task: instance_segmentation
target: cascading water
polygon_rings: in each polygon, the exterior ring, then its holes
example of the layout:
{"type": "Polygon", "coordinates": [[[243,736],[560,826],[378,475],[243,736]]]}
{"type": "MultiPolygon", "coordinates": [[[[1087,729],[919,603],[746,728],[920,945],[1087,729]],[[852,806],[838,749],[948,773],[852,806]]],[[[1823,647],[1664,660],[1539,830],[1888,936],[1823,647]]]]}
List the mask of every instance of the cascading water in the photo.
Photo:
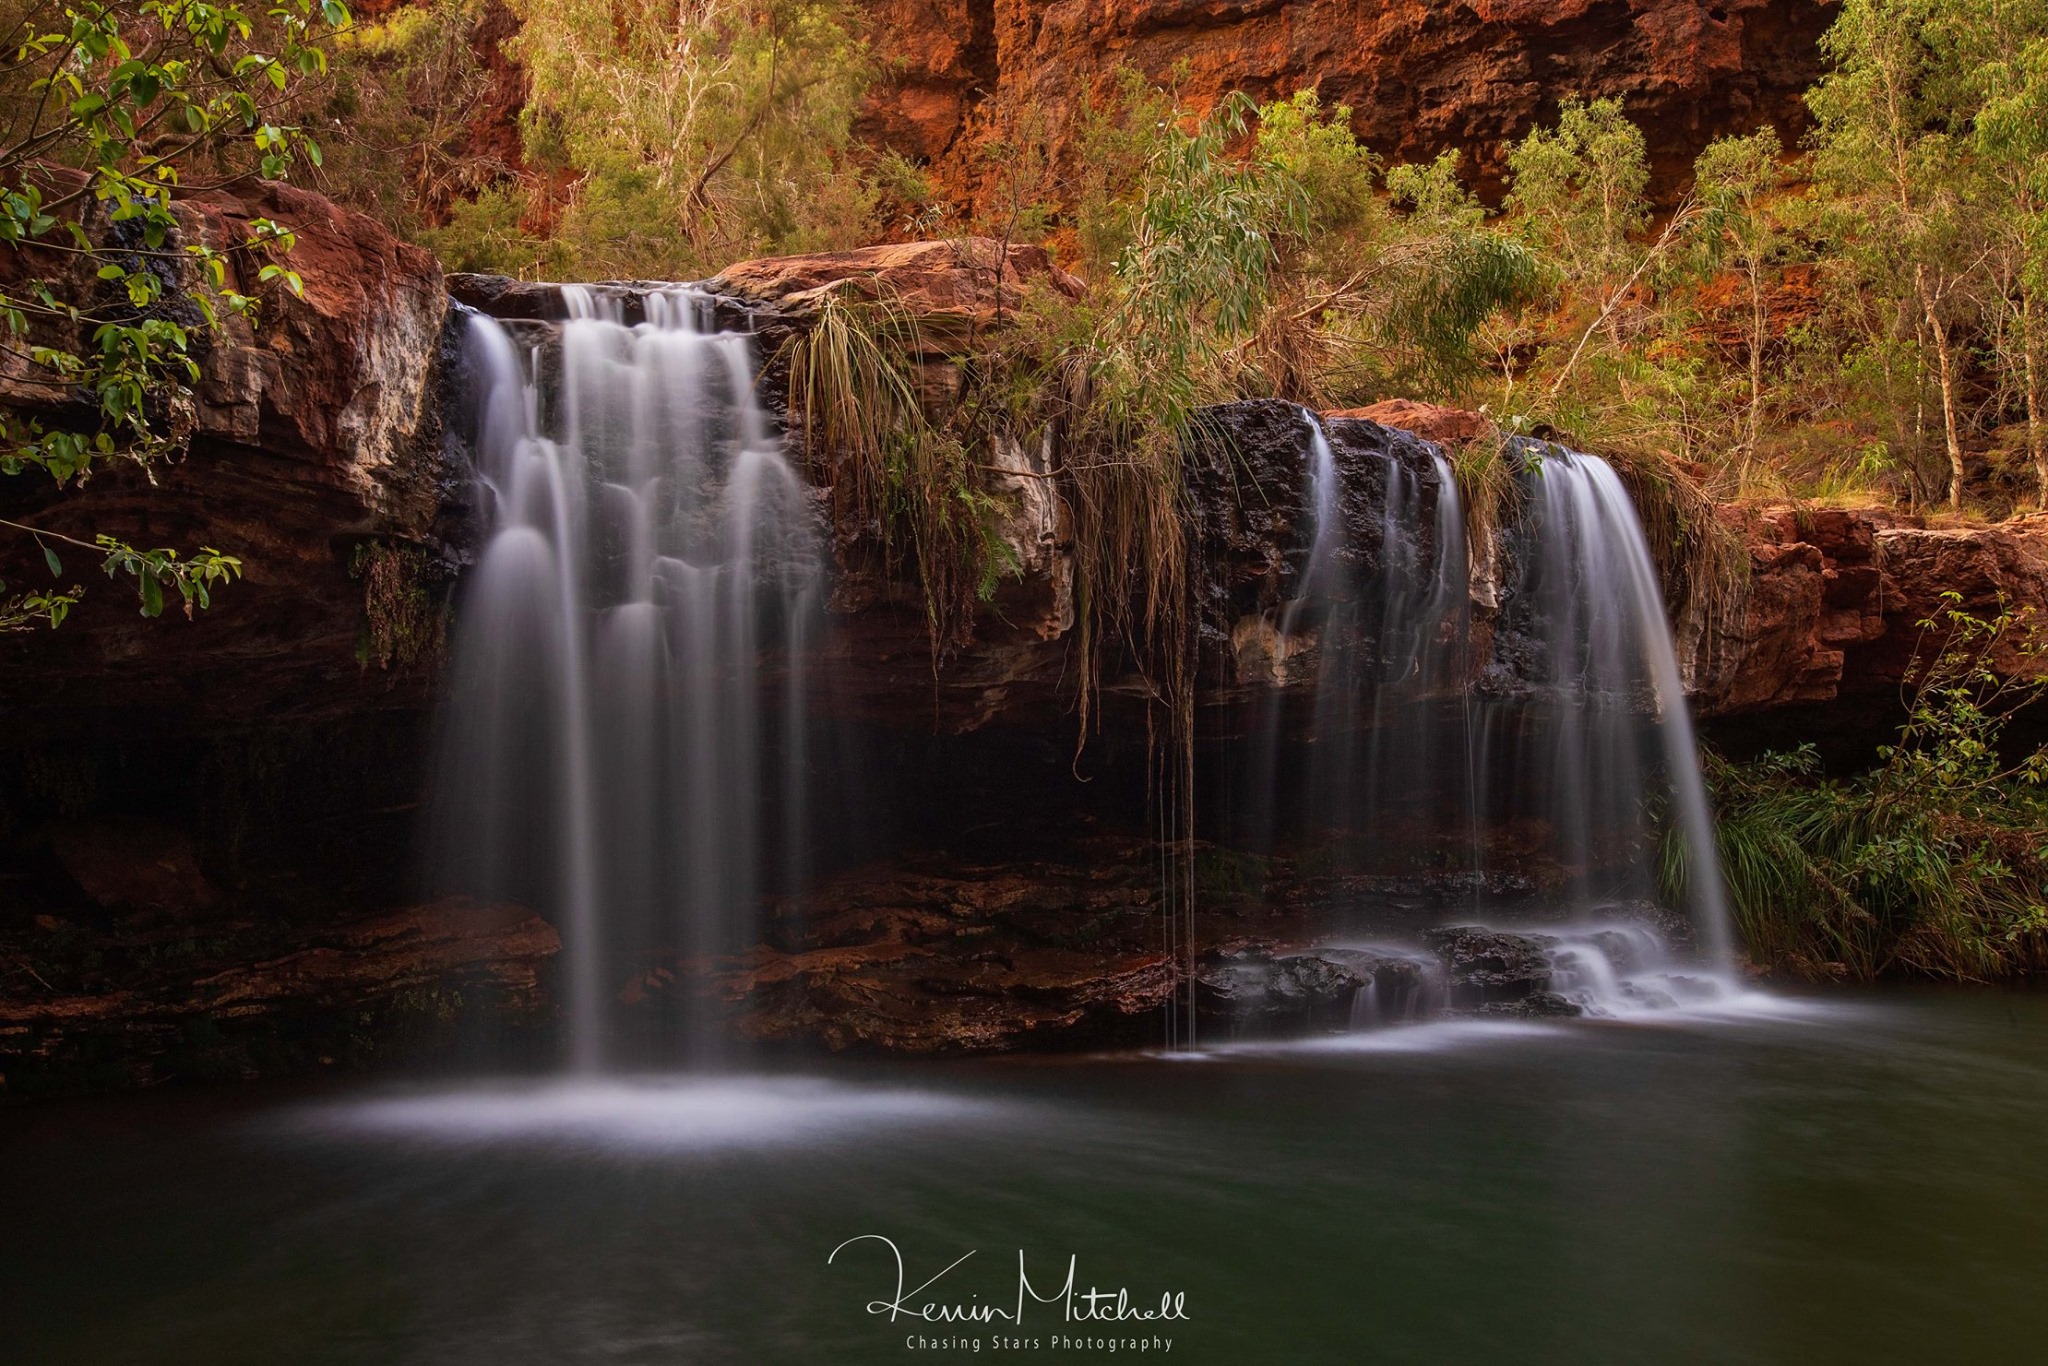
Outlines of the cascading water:
{"type": "MultiPolygon", "coordinates": [[[[642,295],[646,321],[627,327],[622,296],[564,286],[566,322],[522,331],[473,315],[465,338],[484,544],[459,606],[453,686],[445,712],[436,814],[443,880],[454,890],[538,906],[561,928],[570,1065],[591,1072],[607,1062],[608,1000],[653,950],[694,958],[739,947],[765,882],[794,878],[803,808],[802,643],[817,606],[821,564],[805,486],[785,458],[753,394],[750,338],[708,329],[708,302],[682,289],[642,295]],[[786,664],[779,680],[765,674],[761,656],[772,647],[786,664]]],[[[691,1049],[700,1059],[712,1032],[685,1023],[691,1049]]]]}
{"type": "Polygon", "coordinates": [[[1306,501],[1313,534],[1296,595],[1278,614],[1283,638],[1315,640],[1316,679],[1306,762],[1283,764],[1284,702],[1276,693],[1266,708],[1258,764],[1261,810],[1288,812],[1360,852],[1364,863],[1375,864],[1386,828],[1410,818],[1458,820],[1465,743],[1462,699],[1467,650],[1467,557],[1462,504],[1449,462],[1431,446],[1381,452],[1365,475],[1378,515],[1364,546],[1352,542],[1346,520],[1344,481],[1327,434],[1315,414],[1303,409],[1310,454],[1306,501]]]}
{"type": "Polygon", "coordinates": [[[1443,726],[1435,716],[1446,692],[1460,692],[1466,640],[1467,564],[1462,509],[1451,467],[1433,448],[1419,467],[1390,452],[1380,463],[1378,565],[1370,576],[1346,568],[1332,544],[1343,532],[1336,465],[1326,433],[1312,416],[1311,498],[1317,520],[1304,601],[1326,600],[1314,722],[1320,741],[1313,749],[1309,787],[1317,823],[1373,832],[1413,805],[1431,773],[1458,759],[1464,739],[1457,725],[1443,726]]]}
{"type": "MultiPolygon", "coordinates": [[[[1269,703],[1263,773],[1271,809],[1299,812],[1318,877],[1348,858],[1349,868],[1328,882],[1338,900],[1394,895],[1428,881],[1472,890],[1437,906],[1443,912],[1590,925],[1648,911],[1657,896],[1660,830],[1667,822],[1684,854],[1693,964],[1676,965],[1658,933],[1642,927],[1547,936],[1556,993],[1591,1014],[1692,1003],[1723,989],[1729,937],[1708,809],[1656,570],[1626,488],[1605,461],[1528,441],[1511,451],[1521,472],[1521,513],[1501,534],[1498,611],[1487,659],[1473,660],[1468,553],[1456,480],[1441,452],[1394,437],[1342,468],[1313,414],[1309,421],[1306,505],[1314,526],[1296,597],[1279,615],[1283,638],[1316,641],[1315,715],[1306,745],[1284,760],[1280,702],[1269,703]],[[1401,865],[1395,855],[1422,844],[1438,870],[1401,865]],[[1440,847],[1464,844],[1463,875],[1440,847]],[[1345,520],[1346,500],[1377,515],[1345,520]]],[[[1378,987],[1353,1005],[1358,1021],[1391,1019],[1378,987]]]]}
{"type": "Polygon", "coordinates": [[[1580,907],[1656,897],[1654,812],[1661,806],[1684,850],[1689,913],[1702,957],[1721,964],[1730,956],[1730,936],[1708,803],[1656,568],[1627,489],[1610,465],[1596,457],[1530,442],[1520,447],[1528,514],[1510,546],[1515,569],[1507,583],[1475,739],[1475,792],[1498,805],[1484,816],[1534,815],[1553,830],[1553,853],[1566,876],[1568,900],[1580,907]]]}

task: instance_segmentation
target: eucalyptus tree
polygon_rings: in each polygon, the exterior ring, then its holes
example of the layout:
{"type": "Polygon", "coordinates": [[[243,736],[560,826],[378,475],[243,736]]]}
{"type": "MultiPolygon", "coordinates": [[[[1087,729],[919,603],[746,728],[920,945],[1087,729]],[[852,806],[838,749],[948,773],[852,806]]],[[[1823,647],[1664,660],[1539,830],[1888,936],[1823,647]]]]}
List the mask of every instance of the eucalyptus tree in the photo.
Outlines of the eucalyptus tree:
{"type": "Polygon", "coordinates": [[[523,28],[508,48],[528,71],[529,88],[521,119],[528,158],[567,187],[558,230],[579,272],[683,278],[759,252],[853,245],[869,229],[875,196],[852,158],[852,123],[875,70],[852,6],[841,0],[510,0],[523,28]]]}
{"type": "MultiPolygon", "coordinates": [[[[1960,510],[1965,478],[1961,385],[1964,335],[1978,316],[1973,287],[1986,259],[1982,226],[1970,202],[1969,133],[1959,129],[1959,88],[1953,64],[1954,49],[1942,36],[1955,0],[1847,0],[1821,44],[1830,68],[1807,98],[1817,124],[1812,135],[1817,181],[1824,192],[1831,240],[1855,287],[1893,300],[1902,340],[1908,341],[1919,372],[1932,368],[1939,401],[1949,504],[1960,510]]],[[[1915,433],[1924,428],[1916,405],[1915,433]]]]}
{"type": "Polygon", "coordinates": [[[1722,138],[1707,146],[1695,163],[1695,188],[1702,211],[1697,226],[1701,251],[1708,265],[1733,271],[1740,281],[1745,309],[1744,330],[1746,383],[1739,478],[1746,485],[1751,467],[1757,459],[1766,404],[1765,357],[1770,335],[1769,291],[1784,256],[1795,248],[1795,238],[1781,217],[1778,202],[1791,178],[1776,129],[1766,126],[1747,136],[1722,138]]]}
{"type": "Polygon", "coordinates": [[[1940,28],[1956,74],[1957,94],[1967,113],[1967,131],[1974,172],[1970,188],[1986,238],[1987,303],[1991,305],[1997,343],[1992,352],[1994,363],[2024,407],[2029,458],[2034,468],[2039,502],[2048,507],[2048,355],[2048,320],[2043,317],[2048,287],[2048,0],[1954,0],[1940,28]]]}

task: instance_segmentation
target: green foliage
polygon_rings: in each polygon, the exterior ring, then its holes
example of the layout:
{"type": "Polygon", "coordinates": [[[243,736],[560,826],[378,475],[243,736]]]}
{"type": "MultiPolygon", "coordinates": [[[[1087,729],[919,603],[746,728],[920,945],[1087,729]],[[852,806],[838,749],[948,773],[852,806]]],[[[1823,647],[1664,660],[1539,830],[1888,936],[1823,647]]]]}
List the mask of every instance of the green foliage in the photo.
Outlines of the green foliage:
{"type": "MultiPolygon", "coordinates": [[[[1943,37],[1944,21],[1958,17],[1961,9],[1947,0],[1849,0],[1822,42],[1832,69],[1807,98],[1817,123],[1813,137],[1815,176],[1826,194],[1825,209],[1842,285],[1891,306],[1877,315],[1885,330],[1865,338],[1865,345],[1904,342],[1916,377],[1916,404],[1924,404],[1929,380],[1936,393],[1951,505],[1960,509],[1964,478],[1959,329],[1969,325],[1973,303],[1969,286],[1974,254],[1963,141],[1954,136],[1959,120],[1966,119],[1943,37]]],[[[1926,443],[1925,422],[1915,414],[1914,454],[1926,443]]]]}
{"type": "MultiPolygon", "coordinates": [[[[2042,647],[2030,623],[2006,612],[1987,620],[1962,610],[1960,595],[1948,593],[1941,611],[1925,622],[1909,715],[1897,743],[1881,750],[1879,769],[1848,780],[1823,779],[1810,746],[1738,766],[1709,762],[1719,810],[1718,845],[1741,933],[1754,959],[1802,975],[1868,978],[1895,971],[1982,979],[2037,966],[2048,948],[2048,907],[2042,899],[2048,824],[2048,749],[2004,758],[2004,729],[2015,713],[2048,691],[2048,682],[2015,679],[2037,667],[2042,647]]],[[[1674,843],[1665,850],[1668,872],[1679,854],[1674,843]]]]}
{"type": "Polygon", "coordinates": [[[1696,191],[1703,210],[1696,229],[1702,266],[1730,268],[1738,277],[1745,307],[1743,336],[1747,367],[1740,445],[1742,464],[1737,476],[1737,489],[1746,484],[1749,467],[1758,452],[1768,399],[1765,376],[1765,354],[1771,339],[1768,297],[1775,271],[1796,248],[1778,201],[1788,182],[1783,146],[1775,130],[1767,126],[1748,136],[1723,138],[1708,146],[1695,163],[1696,191]]]}
{"type": "Polygon", "coordinates": [[[837,295],[827,298],[790,354],[790,410],[813,453],[830,452],[841,473],[831,484],[837,518],[877,530],[891,568],[914,565],[922,589],[935,669],[946,653],[970,640],[974,609],[993,600],[1002,580],[1018,572],[1017,555],[1000,533],[1005,506],[985,488],[980,457],[1003,435],[1003,424],[988,410],[989,394],[941,409],[922,391],[913,367],[924,350],[915,318],[889,299],[859,303],[837,295]]]}
{"type": "MultiPolygon", "coordinates": [[[[255,322],[258,300],[238,287],[241,280],[300,291],[299,277],[277,259],[294,245],[288,227],[252,219],[242,240],[224,248],[188,239],[173,197],[251,172],[280,179],[299,161],[319,165],[321,149],[299,126],[278,119],[301,84],[327,71],[326,39],[350,22],[341,0],[277,0],[260,13],[198,0],[141,0],[137,3],[17,6],[0,72],[0,241],[11,258],[0,293],[1,342],[21,393],[45,395],[39,409],[76,412],[59,420],[11,407],[0,410],[0,474],[43,473],[61,485],[83,483],[99,462],[115,458],[144,465],[181,448],[190,424],[201,340],[231,318],[255,322]]],[[[211,587],[234,576],[239,562],[208,550],[186,559],[169,550],[142,550],[102,535],[84,546],[102,554],[105,571],[134,579],[145,616],[159,615],[167,592],[178,592],[188,612],[208,604],[211,587]]],[[[36,619],[59,625],[78,596],[74,590],[17,595],[0,604],[0,624],[17,629],[36,619]]],[[[42,540],[54,575],[60,570],[47,542],[66,538],[7,523],[42,540]]]]}
{"type": "Polygon", "coordinates": [[[495,78],[478,55],[488,8],[484,0],[423,0],[391,8],[375,21],[361,21],[337,34],[329,80],[306,88],[296,106],[297,119],[318,132],[325,156],[307,180],[326,194],[382,219],[399,231],[439,245],[439,231],[449,218],[476,196],[501,189],[517,172],[484,129],[499,112],[491,107],[495,78]]]}
{"type": "Polygon", "coordinates": [[[876,196],[851,156],[851,125],[873,68],[846,0],[670,0],[599,4],[589,0],[511,0],[523,28],[508,49],[529,73],[530,90],[522,116],[526,154],[544,180],[565,179],[570,187],[554,230],[567,267],[585,277],[692,278],[749,255],[855,245],[871,225],[876,196]]]}
{"type": "MultiPolygon", "coordinates": [[[[54,580],[62,580],[65,570],[53,543],[85,549],[100,557],[100,567],[110,579],[125,573],[136,581],[141,615],[154,618],[162,613],[168,594],[175,594],[189,620],[197,610],[210,606],[213,587],[240,576],[241,560],[207,548],[187,557],[170,548],[142,550],[102,533],[92,543],[2,519],[0,526],[35,539],[54,580]]],[[[30,592],[0,599],[0,633],[26,629],[44,620],[52,628],[60,626],[84,591],[79,586],[58,592],[30,592]]]]}
{"type": "Polygon", "coordinates": [[[1511,206],[1519,214],[1523,235],[1562,262],[1568,283],[1604,291],[1632,272],[1642,251],[1634,239],[1648,223],[1648,166],[1646,142],[1640,130],[1626,117],[1618,100],[1604,99],[1590,103],[1568,98],[1555,128],[1537,127],[1510,152],[1511,206]]]}

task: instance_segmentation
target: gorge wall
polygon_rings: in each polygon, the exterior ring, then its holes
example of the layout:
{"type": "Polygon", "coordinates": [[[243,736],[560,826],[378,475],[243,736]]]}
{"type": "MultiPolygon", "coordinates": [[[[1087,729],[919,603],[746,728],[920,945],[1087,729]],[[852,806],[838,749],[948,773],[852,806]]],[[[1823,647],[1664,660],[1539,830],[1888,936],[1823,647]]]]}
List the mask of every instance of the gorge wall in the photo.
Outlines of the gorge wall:
{"type": "Polygon", "coordinates": [[[1475,161],[1462,169],[1486,192],[1498,193],[1507,146],[1568,97],[1620,97],[1649,140],[1656,191],[1668,197],[1689,177],[1693,157],[1714,137],[1771,123],[1790,141],[1806,126],[1801,93],[1820,73],[1818,39],[1835,13],[1825,0],[1398,0],[1280,2],[1276,0],[1065,0],[1047,5],[1010,0],[865,0],[876,21],[876,49],[891,66],[864,122],[868,136],[932,166],[949,192],[972,201],[983,191],[983,150],[1033,110],[1054,118],[1083,105],[1090,90],[1125,64],[1203,104],[1236,89],[1262,99],[1315,85],[1326,103],[1350,105],[1359,137],[1392,161],[1425,161],[1448,146],[1469,149],[1475,161]]]}
{"type": "MultiPolygon", "coordinates": [[[[1124,65],[1204,106],[1234,90],[1264,99],[1315,86],[1326,103],[1352,107],[1355,134],[1390,161],[1424,161],[1453,146],[1470,154],[1461,172],[1489,199],[1501,193],[1508,147],[1572,96],[1620,98],[1652,148],[1652,194],[1668,204],[1689,180],[1693,159],[1713,138],[1773,124],[1789,143],[1807,127],[1802,95],[1822,71],[1817,41],[1837,12],[1830,0],[1331,0],[1143,0],[1122,5],[1102,0],[862,0],[881,72],[855,130],[867,141],[922,164],[956,210],[996,211],[1002,165],[988,151],[1036,121],[1051,138],[1055,175],[1073,171],[1070,117],[1124,65]]],[[[500,0],[489,0],[469,37],[490,80],[468,115],[469,145],[518,166],[523,76],[503,50],[519,23],[500,0]]],[[[381,0],[360,13],[383,14],[395,4],[381,0]]]]}

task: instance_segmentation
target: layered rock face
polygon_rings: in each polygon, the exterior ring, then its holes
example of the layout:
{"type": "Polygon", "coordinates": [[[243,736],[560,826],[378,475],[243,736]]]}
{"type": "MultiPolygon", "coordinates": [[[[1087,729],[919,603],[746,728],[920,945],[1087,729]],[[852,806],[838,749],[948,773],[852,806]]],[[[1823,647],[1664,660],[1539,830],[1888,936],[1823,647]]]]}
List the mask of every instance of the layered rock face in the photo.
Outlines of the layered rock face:
{"type": "MultiPolygon", "coordinates": [[[[111,709],[131,710],[153,723],[196,728],[343,714],[391,704],[395,685],[416,681],[379,664],[426,662],[438,647],[438,620],[415,599],[416,580],[439,572],[422,552],[443,509],[436,384],[446,298],[439,266],[427,252],[400,242],[374,222],[309,192],[263,182],[241,197],[214,194],[179,202],[186,235],[224,252],[246,238],[248,219],[266,216],[297,230],[291,266],[304,280],[303,298],[253,279],[258,262],[230,253],[230,267],[251,277],[229,283],[262,299],[259,330],[233,319],[204,353],[188,452],[145,473],[108,462],[77,492],[26,476],[0,483],[0,505],[8,518],[87,541],[100,531],[142,546],[211,547],[243,559],[246,578],[220,590],[214,607],[187,621],[141,619],[128,583],[102,581],[88,551],[60,551],[68,577],[90,591],[61,631],[6,641],[0,683],[14,703],[33,700],[39,737],[93,731],[111,709]],[[381,617],[387,639],[376,640],[365,615],[381,617]]],[[[61,417],[65,399],[16,374],[0,376],[0,403],[61,417]]],[[[15,585],[50,582],[36,547],[10,537],[0,577],[15,585]]]]}
{"type": "MultiPolygon", "coordinates": [[[[357,1007],[376,1013],[494,957],[527,965],[508,989],[533,995],[532,967],[548,956],[529,928],[495,948],[497,929],[427,928],[388,908],[409,891],[410,833],[424,775],[425,725],[452,571],[434,529],[450,508],[439,443],[439,358],[447,298],[433,257],[315,194],[261,183],[241,195],[205,194],[177,206],[186,239],[232,249],[259,215],[295,228],[303,297],[265,285],[260,330],[233,321],[205,349],[185,454],[144,472],[108,463],[80,490],[61,491],[34,474],[0,481],[0,516],[85,541],[103,532],[145,547],[213,548],[242,558],[246,577],[219,588],[209,611],[143,620],[130,583],[103,579],[91,552],[57,545],[65,577],[88,591],[63,628],[0,639],[0,692],[10,724],[0,742],[0,853],[9,874],[0,892],[0,1072],[25,1087],[41,1074],[135,1081],[165,1075],[151,1058],[186,1057],[171,1073],[275,1071],[278,1020],[295,1011],[325,1018],[305,1054],[346,1055],[334,1031],[357,1007]]],[[[0,402],[62,422],[72,401],[17,369],[0,375],[0,402]]],[[[9,531],[0,576],[15,588],[51,581],[35,543],[9,531]]],[[[257,294],[256,261],[230,253],[231,285],[257,294]]]]}
{"type": "Polygon", "coordinates": [[[1386,0],[1371,5],[1328,0],[1284,4],[1266,0],[1021,3],[1017,0],[866,0],[878,26],[876,49],[899,65],[870,103],[868,135],[932,165],[955,195],[974,199],[1002,169],[985,164],[984,148],[1035,115],[1058,122],[1125,64],[1203,104],[1237,89],[1263,99],[1317,86],[1325,103],[1351,105],[1358,135],[1393,161],[1424,161],[1446,147],[1464,147],[1475,159],[1463,169],[1488,191],[1499,188],[1508,143],[1554,112],[1563,96],[1619,97],[1648,135],[1657,192],[1669,196],[1688,178],[1693,157],[1714,137],[1772,123],[1790,140],[1805,124],[1800,95],[1821,70],[1817,42],[1834,12],[1821,0],[1386,0]]]}
{"type": "MultiPolygon", "coordinates": [[[[1898,719],[1900,685],[1941,646],[1945,611],[1953,609],[1990,621],[2009,611],[2042,620],[2048,613],[2048,519],[2036,514],[1989,526],[1936,526],[1884,509],[1729,507],[1720,512],[1725,524],[1741,534],[1748,549],[1748,575],[1730,607],[1700,638],[1688,671],[1696,712],[1714,718],[1831,704],[1834,723],[1881,733],[1898,719]]],[[[2008,632],[1987,662],[2009,676],[2032,678],[2048,672],[2048,661],[2025,647],[2025,629],[2008,632]]]]}

